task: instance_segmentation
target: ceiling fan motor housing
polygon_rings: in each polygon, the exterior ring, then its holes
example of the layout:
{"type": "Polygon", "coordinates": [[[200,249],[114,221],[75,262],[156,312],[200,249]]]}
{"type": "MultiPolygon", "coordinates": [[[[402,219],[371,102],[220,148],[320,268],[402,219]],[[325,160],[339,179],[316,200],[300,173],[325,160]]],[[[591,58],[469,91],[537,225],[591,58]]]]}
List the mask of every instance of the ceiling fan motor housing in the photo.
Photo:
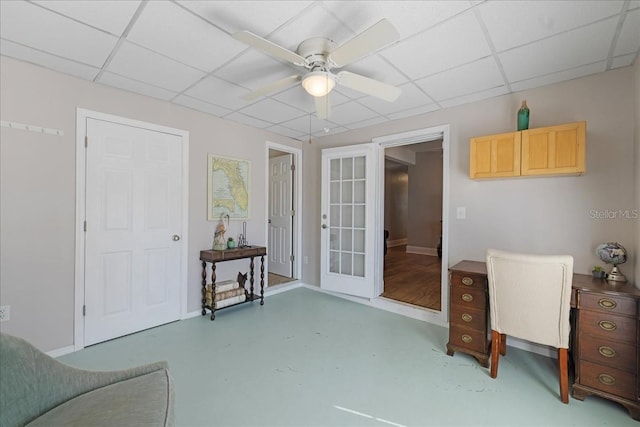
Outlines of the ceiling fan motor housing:
{"type": "Polygon", "coordinates": [[[297,52],[300,56],[304,57],[307,62],[309,69],[313,71],[328,71],[327,57],[331,51],[333,51],[336,47],[336,43],[329,39],[320,37],[316,37],[305,40],[298,45],[297,52]]]}

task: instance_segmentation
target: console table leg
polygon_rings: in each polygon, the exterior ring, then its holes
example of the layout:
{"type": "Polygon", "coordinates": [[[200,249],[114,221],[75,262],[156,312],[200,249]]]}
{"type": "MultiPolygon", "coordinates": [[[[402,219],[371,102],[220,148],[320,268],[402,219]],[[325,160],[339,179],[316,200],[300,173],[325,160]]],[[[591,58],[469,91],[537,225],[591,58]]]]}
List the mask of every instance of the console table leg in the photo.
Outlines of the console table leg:
{"type": "Polygon", "coordinates": [[[211,307],[211,320],[212,322],[215,318],[215,306],[216,284],[216,264],[214,261],[212,264],[212,286],[211,307]]]}
{"type": "Polygon", "coordinates": [[[254,297],[254,258],[252,255],[250,258],[250,291],[251,301],[253,301],[254,297]]]}
{"type": "Polygon", "coordinates": [[[202,298],[201,302],[202,306],[202,313],[203,317],[206,313],[205,304],[206,306],[206,261],[203,261],[202,264],[202,298]]]}
{"type": "Polygon", "coordinates": [[[261,289],[260,293],[261,297],[260,305],[264,305],[264,256],[261,256],[261,278],[260,285],[261,289]]]}

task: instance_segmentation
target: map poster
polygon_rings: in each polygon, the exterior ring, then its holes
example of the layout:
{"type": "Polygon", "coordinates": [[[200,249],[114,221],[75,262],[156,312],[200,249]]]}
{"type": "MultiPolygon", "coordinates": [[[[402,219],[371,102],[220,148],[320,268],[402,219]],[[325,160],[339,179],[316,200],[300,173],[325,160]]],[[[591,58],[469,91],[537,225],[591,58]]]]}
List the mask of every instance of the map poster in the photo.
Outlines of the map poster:
{"type": "Polygon", "coordinates": [[[234,159],[208,154],[208,201],[207,208],[209,221],[216,221],[228,215],[230,219],[249,219],[249,206],[250,196],[249,192],[250,176],[250,162],[246,160],[234,159]]]}

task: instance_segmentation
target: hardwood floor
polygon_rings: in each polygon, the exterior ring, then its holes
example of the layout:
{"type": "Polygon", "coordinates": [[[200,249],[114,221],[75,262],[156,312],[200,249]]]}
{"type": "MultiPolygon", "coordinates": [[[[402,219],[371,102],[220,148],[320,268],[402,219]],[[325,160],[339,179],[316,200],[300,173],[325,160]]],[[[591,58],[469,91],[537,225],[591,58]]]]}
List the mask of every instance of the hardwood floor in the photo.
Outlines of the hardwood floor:
{"type": "Polygon", "coordinates": [[[441,260],[435,256],[423,255],[406,253],[406,245],[389,248],[385,258],[384,279],[384,290],[383,297],[411,304],[436,310],[441,310],[441,260]]]}

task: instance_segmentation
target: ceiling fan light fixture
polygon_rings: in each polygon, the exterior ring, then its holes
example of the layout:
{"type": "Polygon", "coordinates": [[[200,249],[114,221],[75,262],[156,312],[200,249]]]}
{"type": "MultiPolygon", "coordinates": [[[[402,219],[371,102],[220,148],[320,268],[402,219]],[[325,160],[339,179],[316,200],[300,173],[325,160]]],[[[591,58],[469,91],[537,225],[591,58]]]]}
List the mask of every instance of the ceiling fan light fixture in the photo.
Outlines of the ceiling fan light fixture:
{"type": "Polygon", "coordinates": [[[327,95],[335,87],[336,83],[335,76],[328,72],[324,71],[313,71],[305,75],[302,81],[302,85],[309,94],[315,97],[321,97],[327,95]]]}

